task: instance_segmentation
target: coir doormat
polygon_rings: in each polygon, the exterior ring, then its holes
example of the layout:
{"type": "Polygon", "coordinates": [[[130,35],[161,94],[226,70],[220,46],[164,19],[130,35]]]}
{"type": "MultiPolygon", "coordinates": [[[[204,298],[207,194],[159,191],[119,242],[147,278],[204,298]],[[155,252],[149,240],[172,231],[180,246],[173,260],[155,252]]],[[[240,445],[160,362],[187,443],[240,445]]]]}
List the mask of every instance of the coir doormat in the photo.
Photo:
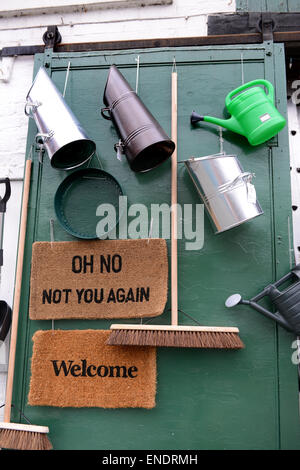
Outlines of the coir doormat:
{"type": "Polygon", "coordinates": [[[162,239],[140,239],[136,240],[106,240],[63,242],[37,242],[33,243],[31,274],[30,304],[29,315],[32,320],[55,319],[81,319],[154,317],[162,314],[167,300],[168,278],[168,261],[166,240],[162,239]]]}
{"type": "Polygon", "coordinates": [[[33,353],[31,367],[31,377],[28,401],[31,406],[74,407],[129,408],[151,408],[155,407],[156,381],[156,349],[145,347],[125,347],[109,346],[105,344],[110,333],[109,330],[51,330],[47,331],[37,331],[33,337],[33,353]]]}

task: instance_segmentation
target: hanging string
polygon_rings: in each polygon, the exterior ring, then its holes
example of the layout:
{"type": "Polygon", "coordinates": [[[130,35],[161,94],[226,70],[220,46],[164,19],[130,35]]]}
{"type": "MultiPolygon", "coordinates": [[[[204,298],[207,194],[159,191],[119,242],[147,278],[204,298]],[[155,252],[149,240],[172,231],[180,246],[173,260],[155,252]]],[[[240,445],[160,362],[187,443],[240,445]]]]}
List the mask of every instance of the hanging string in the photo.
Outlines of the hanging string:
{"type": "Polygon", "coordinates": [[[244,84],[244,61],[243,52],[241,52],[241,68],[242,80],[242,84],[244,84]]]}
{"type": "Polygon", "coordinates": [[[63,99],[65,96],[65,95],[67,87],[69,75],[71,62],[69,61],[67,68],[67,70],[65,80],[63,95],[63,99]]]}
{"type": "Polygon", "coordinates": [[[176,59],[174,55],[173,62],[172,73],[177,73],[176,59]]]}
{"type": "Polygon", "coordinates": [[[148,235],[148,239],[147,243],[149,243],[149,241],[152,237],[153,223],[153,217],[151,217],[150,224],[149,232],[148,235]]]}
{"type": "MultiPolygon", "coordinates": [[[[204,326],[200,322],[193,317],[182,310],[178,308],[178,311],[191,320],[199,326],[204,326]]],[[[155,318],[151,318],[144,322],[145,325],[150,323],[155,320],[155,318]]],[[[171,309],[166,310],[169,312],[171,312],[171,309]]],[[[141,322],[142,324],[142,319],[141,322]]]]}
{"type": "Polygon", "coordinates": [[[140,61],[140,57],[138,54],[138,57],[134,59],[137,63],[136,76],[136,91],[135,89],[136,94],[138,94],[139,80],[139,75],[140,61]]]}
{"type": "MultiPolygon", "coordinates": [[[[31,422],[24,414],[20,409],[13,404],[11,404],[12,409],[13,408],[16,408],[17,410],[20,414],[20,416],[22,416],[29,425],[33,424],[31,422]]],[[[4,404],[0,405],[0,409],[4,407],[5,406],[5,402],[4,404]]]]}
{"type": "MultiPolygon", "coordinates": [[[[55,240],[54,233],[54,219],[51,218],[49,222],[50,222],[50,234],[51,248],[53,248],[53,247],[52,243],[53,244],[55,240]]],[[[54,331],[54,321],[53,319],[51,320],[52,324],[52,331],[54,331]]]]}
{"type": "Polygon", "coordinates": [[[98,162],[98,164],[101,170],[103,170],[103,165],[97,152],[98,151],[95,151],[91,158],[89,160],[87,166],[87,168],[90,168],[91,162],[94,156],[95,156],[98,162]]]}
{"type": "Polygon", "coordinates": [[[290,269],[292,269],[294,265],[294,250],[292,244],[292,238],[291,229],[290,216],[288,216],[288,234],[289,252],[289,261],[290,269]]]}
{"type": "Polygon", "coordinates": [[[219,126],[219,140],[220,150],[220,154],[223,155],[224,153],[224,143],[223,134],[223,130],[221,126],[219,126]]]}

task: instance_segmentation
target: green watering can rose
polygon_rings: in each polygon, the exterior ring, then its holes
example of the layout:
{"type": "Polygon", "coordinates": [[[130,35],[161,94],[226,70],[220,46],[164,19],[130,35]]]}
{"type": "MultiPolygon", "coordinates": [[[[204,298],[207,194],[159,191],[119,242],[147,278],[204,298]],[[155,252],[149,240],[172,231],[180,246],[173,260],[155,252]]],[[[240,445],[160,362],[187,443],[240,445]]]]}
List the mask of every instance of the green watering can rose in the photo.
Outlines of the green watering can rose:
{"type": "Polygon", "coordinates": [[[201,116],[193,111],[191,118],[191,123],[194,124],[199,121],[209,122],[225,128],[246,137],[251,145],[255,146],[263,143],[275,136],[278,132],[282,130],[286,123],[285,119],[278,111],[275,106],[274,86],[268,81],[263,79],[258,79],[242,85],[229,93],[225,99],[225,104],[227,109],[231,116],[229,119],[221,119],[209,116],[201,116]],[[255,85],[261,85],[266,88],[267,92],[260,86],[255,85]]]}

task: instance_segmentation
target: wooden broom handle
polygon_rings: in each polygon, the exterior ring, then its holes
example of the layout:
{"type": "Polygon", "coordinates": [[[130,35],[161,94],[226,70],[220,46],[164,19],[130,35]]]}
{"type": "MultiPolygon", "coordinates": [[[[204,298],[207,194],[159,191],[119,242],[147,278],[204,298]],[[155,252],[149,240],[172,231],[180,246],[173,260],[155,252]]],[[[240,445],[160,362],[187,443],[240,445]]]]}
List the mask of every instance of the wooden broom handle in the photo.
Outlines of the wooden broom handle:
{"type": "Polygon", "coordinates": [[[171,137],[175,145],[175,149],[172,155],[171,174],[171,204],[172,208],[171,213],[171,325],[178,325],[178,278],[177,255],[177,72],[172,72],[172,109],[171,132],[171,137]]]}
{"type": "Polygon", "coordinates": [[[4,422],[10,422],[14,375],[15,363],[15,358],[17,339],[18,324],[20,300],[21,295],[22,277],[25,240],[26,235],[27,213],[30,185],[31,169],[32,163],[31,159],[27,159],[25,167],[25,172],[21,214],[18,247],[18,254],[16,270],[14,295],[13,304],[12,320],[10,342],[9,360],[8,369],[6,389],[6,393],[4,415],[4,422]]]}

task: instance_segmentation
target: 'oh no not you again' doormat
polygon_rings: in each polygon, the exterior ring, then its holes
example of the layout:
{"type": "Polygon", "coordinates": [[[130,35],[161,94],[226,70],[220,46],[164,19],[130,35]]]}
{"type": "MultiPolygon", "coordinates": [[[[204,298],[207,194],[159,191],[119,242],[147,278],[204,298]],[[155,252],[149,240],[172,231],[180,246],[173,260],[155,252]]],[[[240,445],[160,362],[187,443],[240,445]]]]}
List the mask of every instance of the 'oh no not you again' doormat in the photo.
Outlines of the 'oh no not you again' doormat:
{"type": "Polygon", "coordinates": [[[37,242],[33,243],[32,256],[29,315],[31,320],[62,319],[72,319],[131,318],[154,317],[162,314],[166,305],[168,286],[168,261],[166,240],[162,239],[140,239],[136,240],[104,240],[61,242],[37,242]]]}
{"type": "Polygon", "coordinates": [[[156,348],[126,347],[109,346],[105,344],[110,334],[109,330],[45,330],[36,332],[33,337],[33,354],[32,358],[30,387],[28,401],[30,406],[76,407],[129,408],[151,408],[155,407],[156,381],[156,348]]]}

